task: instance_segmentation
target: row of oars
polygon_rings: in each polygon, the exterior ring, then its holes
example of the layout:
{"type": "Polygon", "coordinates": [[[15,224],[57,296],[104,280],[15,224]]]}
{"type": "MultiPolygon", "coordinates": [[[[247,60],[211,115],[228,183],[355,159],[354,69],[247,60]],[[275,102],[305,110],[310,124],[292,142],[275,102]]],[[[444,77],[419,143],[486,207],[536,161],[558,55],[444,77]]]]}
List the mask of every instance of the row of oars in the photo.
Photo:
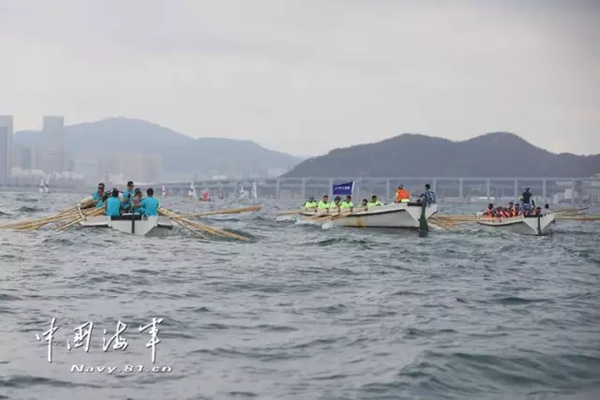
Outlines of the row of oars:
{"type": "Polygon", "coordinates": [[[3,225],[0,226],[0,229],[31,230],[36,230],[46,225],[66,220],[77,220],[81,215],[81,208],[87,208],[91,205],[88,200],[86,200],[76,206],[58,213],[54,215],[33,220],[19,221],[3,225]]]}
{"type": "MultiPolygon", "coordinates": [[[[161,207],[158,211],[161,215],[169,217],[173,221],[182,227],[199,236],[204,239],[208,240],[207,234],[215,236],[235,239],[249,242],[250,238],[232,233],[221,229],[211,227],[189,219],[184,215],[180,215],[161,207]]],[[[212,215],[223,213],[223,212],[217,212],[199,213],[193,214],[193,216],[212,215]]],[[[236,213],[232,210],[223,210],[227,213],[236,213]]],[[[237,213],[246,211],[240,211],[238,209],[237,213]]],[[[251,211],[255,211],[258,209],[254,209],[251,211]]]]}

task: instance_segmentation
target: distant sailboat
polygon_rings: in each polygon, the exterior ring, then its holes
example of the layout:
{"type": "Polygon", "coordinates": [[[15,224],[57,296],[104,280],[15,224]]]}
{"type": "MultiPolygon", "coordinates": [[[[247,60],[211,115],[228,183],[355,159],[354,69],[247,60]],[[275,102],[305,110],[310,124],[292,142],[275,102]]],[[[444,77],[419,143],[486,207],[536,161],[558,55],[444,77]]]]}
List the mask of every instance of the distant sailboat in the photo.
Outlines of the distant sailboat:
{"type": "Polygon", "coordinates": [[[166,197],[168,194],[168,192],[164,185],[162,187],[162,197],[166,197]]]}
{"type": "Polygon", "coordinates": [[[257,186],[256,182],[253,182],[252,193],[252,197],[253,199],[257,199],[258,198],[257,193],[257,186]]]}
{"type": "Polygon", "coordinates": [[[242,184],[240,187],[240,199],[245,199],[247,197],[247,193],[244,189],[243,185],[242,184]]]}
{"type": "Polygon", "coordinates": [[[42,179],[39,187],[39,193],[44,193],[45,191],[45,184],[44,179],[42,179]]]}
{"type": "Polygon", "coordinates": [[[197,196],[194,186],[194,184],[192,180],[190,187],[190,190],[188,192],[188,196],[196,198],[197,196]]]}
{"type": "Polygon", "coordinates": [[[44,193],[48,194],[49,192],[50,194],[49,185],[49,179],[47,179],[45,185],[44,189],[44,193]]]}

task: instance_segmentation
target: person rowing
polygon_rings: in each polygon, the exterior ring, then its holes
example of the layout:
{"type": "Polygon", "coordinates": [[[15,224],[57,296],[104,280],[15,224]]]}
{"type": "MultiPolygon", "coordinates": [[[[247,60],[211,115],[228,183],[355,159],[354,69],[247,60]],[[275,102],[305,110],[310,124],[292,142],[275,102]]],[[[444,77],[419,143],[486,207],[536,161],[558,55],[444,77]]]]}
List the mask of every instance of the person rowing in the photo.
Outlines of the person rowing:
{"type": "Polygon", "coordinates": [[[153,197],[154,192],[152,188],[148,188],[147,191],[147,198],[143,199],[141,203],[142,208],[144,214],[148,216],[158,216],[159,201],[153,197]]]}
{"type": "Polygon", "coordinates": [[[115,187],[112,191],[112,196],[106,200],[106,215],[111,217],[116,216],[120,216],[122,208],[122,203],[119,197],[119,192],[115,187]]]}
{"type": "Polygon", "coordinates": [[[348,210],[349,208],[351,213],[352,212],[354,205],[353,207],[352,199],[350,195],[347,195],[345,199],[341,204],[341,207],[339,207],[343,210],[348,210]]]}
{"type": "Polygon", "coordinates": [[[304,204],[303,207],[307,209],[315,209],[318,207],[318,203],[315,201],[314,197],[311,196],[304,204]]]}
{"type": "Polygon", "coordinates": [[[376,195],[373,195],[370,202],[366,205],[369,207],[380,206],[384,205],[378,200],[376,195]]]}
{"type": "Polygon", "coordinates": [[[334,201],[330,206],[329,208],[331,209],[335,209],[339,212],[341,208],[341,197],[339,196],[335,196],[334,201]]]}
{"type": "Polygon", "coordinates": [[[98,185],[97,191],[92,194],[92,198],[95,203],[96,208],[100,208],[104,206],[104,203],[107,198],[109,194],[104,192],[105,187],[104,183],[100,182],[98,185]]]}
{"type": "Polygon", "coordinates": [[[327,210],[330,208],[329,197],[328,195],[324,195],[322,199],[323,200],[319,202],[317,208],[319,210],[327,210]]]}
{"type": "Polygon", "coordinates": [[[122,194],[123,198],[123,202],[122,200],[124,210],[127,212],[131,211],[132,207],[132,199],[135,194],[134,189],[134,183],[130,180],[127,184],[127,190],[125,190],[122,194]]]}

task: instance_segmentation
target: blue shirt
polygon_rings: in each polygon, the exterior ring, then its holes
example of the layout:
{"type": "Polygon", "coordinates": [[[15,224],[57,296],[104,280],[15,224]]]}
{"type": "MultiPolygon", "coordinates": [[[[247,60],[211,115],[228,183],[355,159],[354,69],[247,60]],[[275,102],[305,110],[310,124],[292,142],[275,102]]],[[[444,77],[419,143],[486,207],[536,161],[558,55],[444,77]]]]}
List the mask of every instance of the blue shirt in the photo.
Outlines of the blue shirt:
{"type": "Polygon", "coordinates": [[[118,197],[111,197],[106,200],[106,215],[109,216],[120,216],[121,202],[118,197]]]}
{"type": "Polygon", "coordinates": [[[146,215],[151,216],[157,216],[158,214],[159,201],[153,197],[148,197],[144,199],[143,198],[142,203],[141,203],[146,215]]]}
{"type": "Polygon", "coordinates": [[[135,194],[134,191],[125,190],[122,194],[123,198],[123,205],[126,209],[127,208],[131,207],[131,199],[134,195],[135,194]]]}
{"type": "Polygon", "coordinates": [[[435,194],[432,190],[428,190],[425,192],[420,194],[419,197],[423,199],[423,201],[427,204],[435,204],[436,202],[435,194]]]}

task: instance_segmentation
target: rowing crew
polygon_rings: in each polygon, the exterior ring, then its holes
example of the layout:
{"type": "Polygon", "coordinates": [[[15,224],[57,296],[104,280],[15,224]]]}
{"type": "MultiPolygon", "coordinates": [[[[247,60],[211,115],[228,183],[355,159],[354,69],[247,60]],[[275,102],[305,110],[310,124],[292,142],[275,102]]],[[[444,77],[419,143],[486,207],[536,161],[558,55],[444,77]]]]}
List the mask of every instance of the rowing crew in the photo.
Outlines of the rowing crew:
{"type": "MultiPolygon", "coordinates": [[[[342,202],[341,196],[335,196],[333,202],[329,203],[329,195],[324,195],[321,201],[317,203],[313,197],[311,197],[304,203],[303,207],[308,210],[328,210],[332,209],[343,210],[349,209],[353,211],[354,206],[352,202],[352,197],[348,194],[342,202]]],[[[425,184],[425,192],[420,194],[417,203],[424,203],[428,205],[436,203],[436,197],[429,184],[425,184]]],[[[370,201],[366,199],[363,199],[360,206],[361,210],[366,210],[371,207],[375,207],[385,205],[379,201],[376,195],[373,195],[370,201]]],[[[396,193],[396,203],[410,203],[410,194],[400,185],[396,193]]]]}
{"type": "Polygon", "coordinates": [[[147,197],[144,199],[140,188],[134,189],[134,185],[132,181],[127,182],[127,190],[122,193],[122,200],[119,196],[120,192],[115,187],[110,193],[106,193],[104,183],[99,183],[97,191],[91,195],[97,208],[106,207],[106,216],[118,216],[124,213],[130,213],[151,216],[158,216],[159,201],[153,197],[154,193],[152,187],[146,190],[147,197]]]}
{"type": "MultiPolygon", "coordinates": [[[[319,210],[328,211],[332,209],[353,211],[354,207],[351,196],[347,195],[343,201],[340,196],[335,196],[333,202],[329,202],[329,195],[324,195],[321,201],[317,203],[313,197],[310,197],[303,206],[306,210],[319,210]]],[[[370,201],[363,199],[359,208],[367,209],[369,207],[380,206],[384,205],[377,198],[377,196],[373,195],[370,201]]]]}
{"type": "Polygon", "coordinates": [[[549,204],[545,205],[544,210],[540,207],[533,208],[528,204],[523,204],[523,206],[510,202],[508,207],[500,206],[496,207],[491,203],[489,204],[487,209],[478,215],[490,218],[508,218],[520,216],[529,217],[545,216],[550,213],[549,204]]]}

